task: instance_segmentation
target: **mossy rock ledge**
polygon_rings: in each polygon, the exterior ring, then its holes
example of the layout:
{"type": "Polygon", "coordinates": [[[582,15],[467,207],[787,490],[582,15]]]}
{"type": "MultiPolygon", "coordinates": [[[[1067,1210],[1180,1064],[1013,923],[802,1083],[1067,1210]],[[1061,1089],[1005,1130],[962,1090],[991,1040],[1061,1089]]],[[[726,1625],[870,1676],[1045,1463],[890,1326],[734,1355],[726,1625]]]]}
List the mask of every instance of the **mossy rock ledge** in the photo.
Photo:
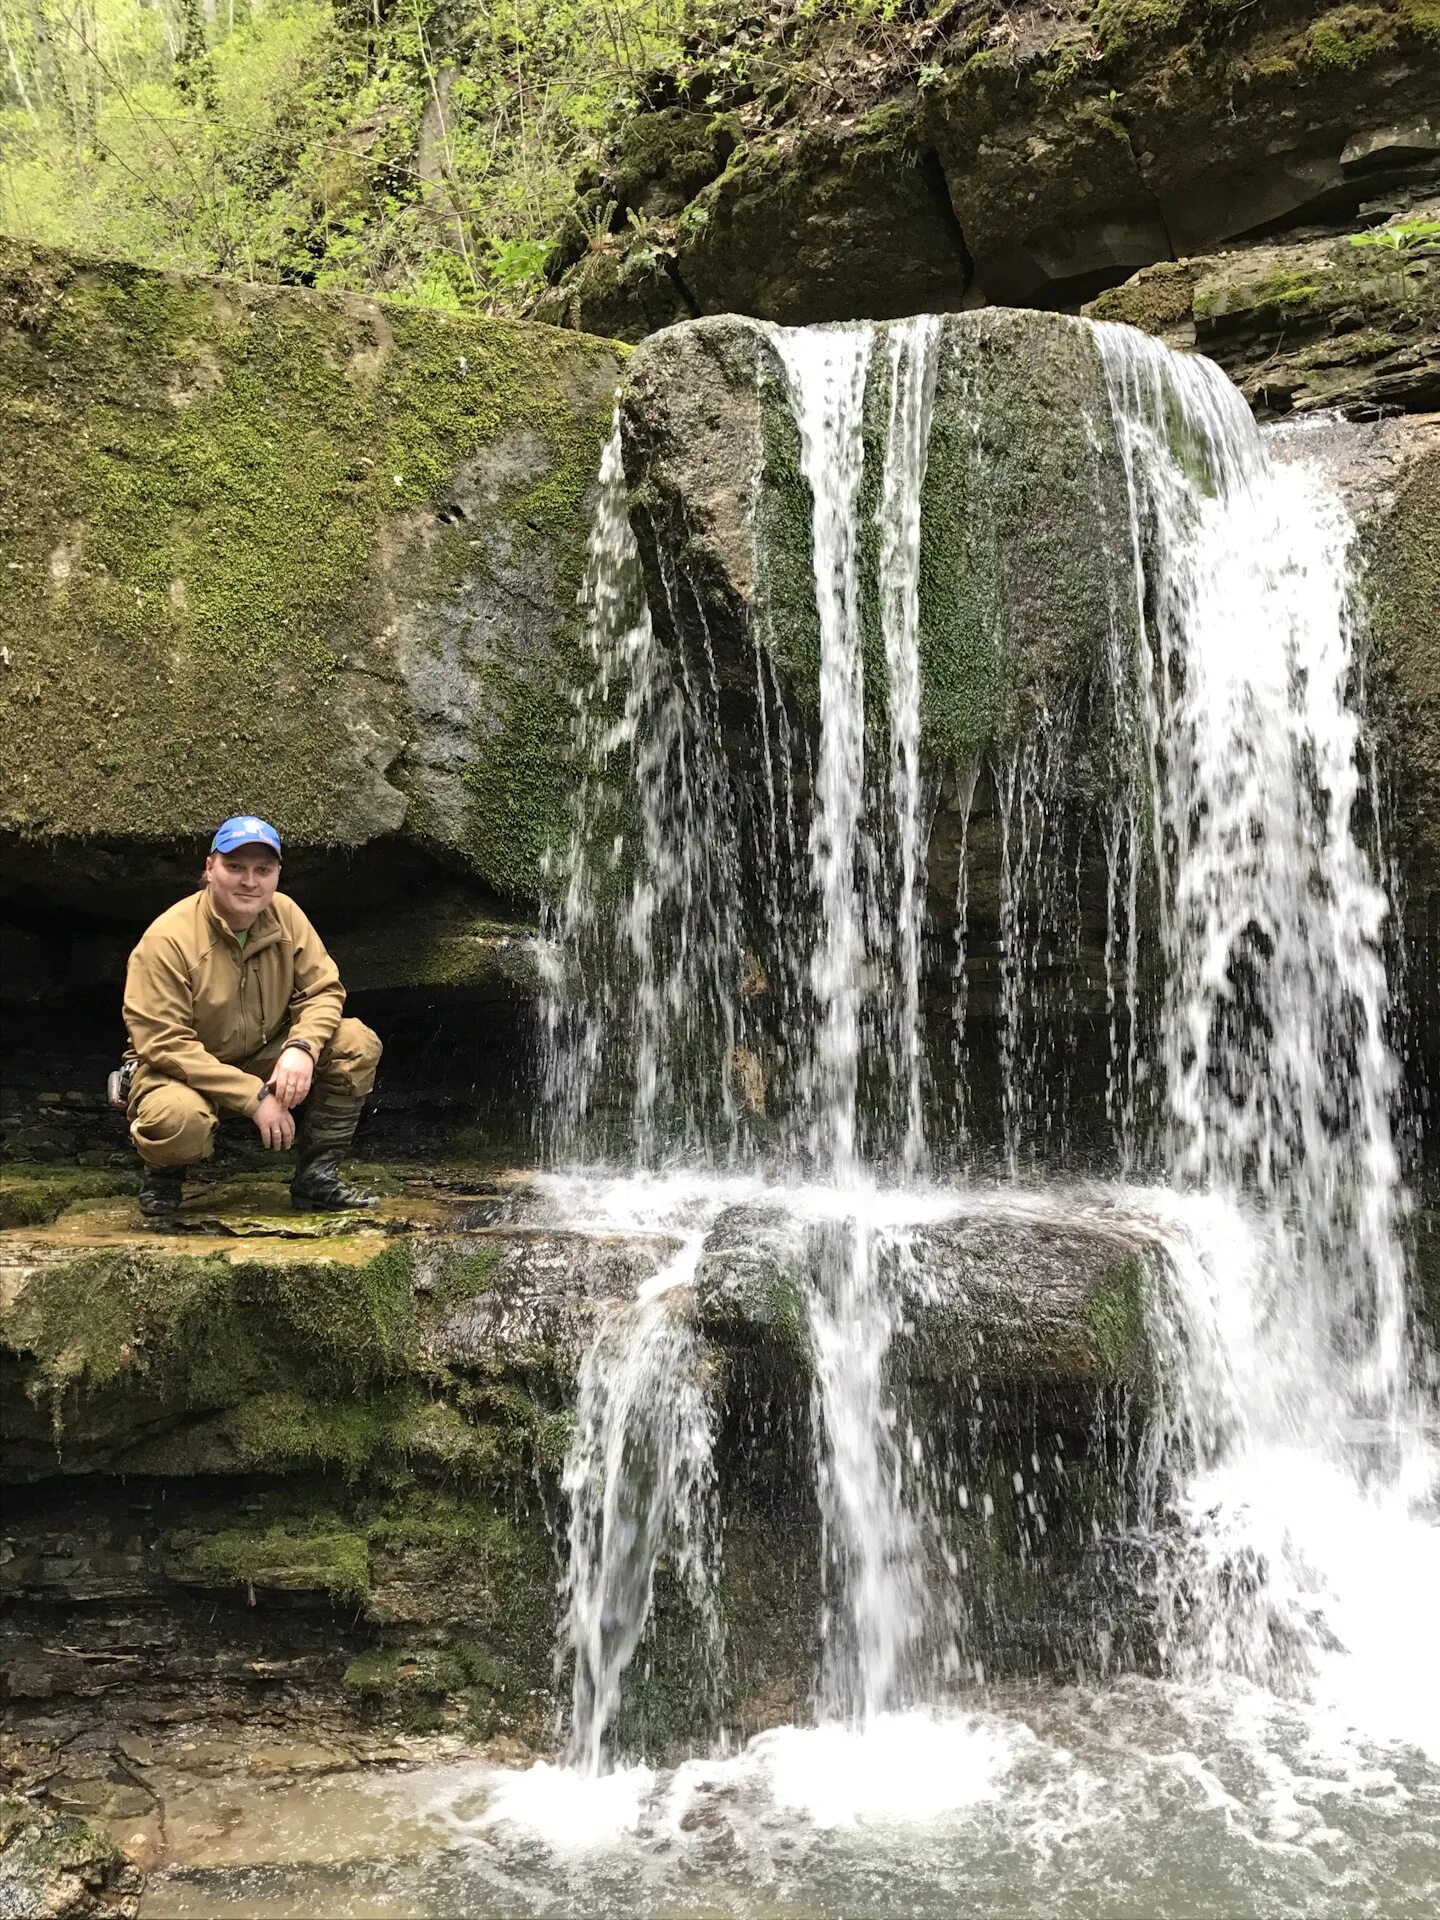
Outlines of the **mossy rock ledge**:
{"type": "MultiPolygon", "coordinates": [[[[443,1188],[408,1175],[373,1223],[342,1216],[290,1232],[277,1190],[238,1181],[193,1195],[180,1236],[146,1234],[126,1193],[72,1197],[54,1220],[0,1231],[0,1481],[6,1489],[0,1539],[0,1664],[22,1739],[73,1709],[92,1727],[174,1717],[250,1727],[252,1743],[319,1738],[342,1746],[383,1725],[549,1749],[558,1719],[554,1651],[567,1510],[559,1482],[571,1441],[580,1363],[603,1319],[626,1308],[678,1244],[662,1235],[577,1231],[531,1216],[523,1182],[468,1195],[458,1170],[443,1188]]],[[[1095,1436],[1128,1431],[1118,1411],[1145,1403],[1149,1365],[1143,1313],[1150,1248],[1125,1222],[1008,1223],[979,1204],[973,1215],[924,1231],[909,1271],[892,1384],[964,1482],[998,1489],[991,1508],[952,1514],[956,1548],[985,1560],[1006,1640],[984,1662],[1017,1671],[1072,1670],[1084,1657],[1096,1523],[1122,1525],[1128,1463],[1095,1436]],[[1044,1527],[1012,1492],[1018,1474],[1042,1506],[1044,1527]]],[[[635,1752],[674,1752],[720,1723],[746,1734],[802,1708],[813,1677],[821,1549],[809,1420],[812,1374],[808,1298],[829,1243],[761,1210],[735,1209],[711,1228],[694,1287],[674,1304],[694,1317],[715,1409],[727,1654],[723,1674],[697,1674],[694,1615],[682,1586],[661,1567],[652,1630],[626,1693],[623,1737],[635,1752]]]]}
{"type": "Polygon", "coordinates": [[[293,851],[380,849],[406,872],[446,870],[509,900],[534,901],[542,853],[562,829],[589,503],[621,361],[614,345],[536,325],[455,317],[393,303],[231,283],[73,258],[0,241],[0,531],[7,557],[0,701],[5,879],[53,904],[86,903],[96,850],[124,851],[124,882],[155,910],[170,876],[224,815],[242,808],[272,817],[293,851]]]}
{"type": "Polygon", "coordinates": [[[1135,325],[1181,350],[1198,349],[1229,372],[1263,420],[1335,407],[1357,420],[1440,409],[1440,198],[1424,198],[1386,225],[1332,237],[1162,262],[1103,294],[1085,309],[1093,318],[1135,325]]]}

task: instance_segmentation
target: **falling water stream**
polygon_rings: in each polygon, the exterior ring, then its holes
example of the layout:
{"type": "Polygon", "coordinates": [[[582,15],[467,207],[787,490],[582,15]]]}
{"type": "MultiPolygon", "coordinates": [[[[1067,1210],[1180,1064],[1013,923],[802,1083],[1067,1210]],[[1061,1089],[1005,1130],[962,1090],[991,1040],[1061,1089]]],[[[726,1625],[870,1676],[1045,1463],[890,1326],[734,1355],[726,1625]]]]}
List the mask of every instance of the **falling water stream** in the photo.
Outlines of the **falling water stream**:
{"type": "MultiPolygon", "coordinates": [[[[567,1764],[441,1771],[414,1791],[448,1850],[371,1887],[374,1912],[672,1913],[1420,1916],[1440,1898],[1440,1455],[1411,1368],[1384,941],[1389,902],[1361,833],[1363,748],[1346,511],[1313,471],[1272,461],[1241,397],[1215,368],[1119,328],[1089,328],[1110,413],[1088,422],[1096,446],[1118,451],[1127,524],[1106,527],[1115,588],[1107,702],[1127,746],[1096,819],[1105,868],[1108,1180],[1046,1171],[1067,1106],[1047,1079],[1057,1044],[1032,1007],[1079,883],[1059,804],[1075,716],[1041,711],[983,774],[994,796],[999,912],[993,1033],[1000,1073],[995,1159],[968,1169],[936,1151],[945,1072],[979,1045],[969,994],[971,766],[953,769],[964,806],[953,952],[925,928],[936,785],[923,758],[921,522],[944,325],[765,330],[808,484],[821,663],[812,739],[756,639],[759,846],[746,849],[719,746],[717,670],[708,645],[662,647],[644,601],[617,428],[603,465],[588,587],[595,680],[576,717],[581,767],[572,847],[556,870],[547,1085],[559,1168],[541,1184],[554,1216],[600,1231],[668,1232],[677,1249],[638,1297],[605,1319],[583,1364],[565,1485],[570,1512],[559,1662],[572,1687],[567,1764]],[[1098,1636],[1069,1684],[986,1678],[969,1622],[987,1577],[950,1544],[945,1512],[993,1506],[993,1492],[959,1485],[892,1379],[891,1352],[932,1275],[934,1235],[987,1218],[1050,1229],[1100,1220],[1143,1250],[1156,1377],[1129,1508],[1112,1530],[1119,1576],[1153,1625],[1154,1658],[1114,1671],[1098,1636]],[[814,1694],[795,1722],[688,1757],[626,1751],[619,1738],[628,1679],[641,1668],[658,1578],[685,1596],[714,1679],[725,1666],[715,1401],[695,1312],[706,1236],[738,1210],[784,1221],[800,1260],[821,1561],[814,1694]],[[767,1045],[751,1000],[756,917],[791,957],[775,987],[786,1043],[765,1132],[735,1074],[767,1045]],[[866,646],[862,575],[873,550],[880,646],[866,646]],[[1148,913],[1157,951],[1148,1006],[1140,919],[1148,913]],[[938,1052],[926,1018],[940,981],[945,999],[938,1052]]],[[[1046,1473],[1067,1471],[1035,1454],[1015,1472],[1015,1509],[1043,1534],[1046,1473]]],[[[955,1421],[985,1423],[977,1386],[955,1421]]]]}

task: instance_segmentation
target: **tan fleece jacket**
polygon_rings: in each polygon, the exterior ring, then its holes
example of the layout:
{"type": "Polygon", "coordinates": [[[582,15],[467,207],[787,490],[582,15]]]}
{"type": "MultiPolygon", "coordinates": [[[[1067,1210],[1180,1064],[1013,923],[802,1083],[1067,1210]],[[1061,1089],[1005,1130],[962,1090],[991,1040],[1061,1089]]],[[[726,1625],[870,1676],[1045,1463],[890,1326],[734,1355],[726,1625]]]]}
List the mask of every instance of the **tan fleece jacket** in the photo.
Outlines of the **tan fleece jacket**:
{"type": "Polygon", "coordinates": [[[151,924],[129,957],[123,1011],[133,1056],[149,1073],[185,1082],[225,1111],[251,1115],[258,1106],[264,1082],[238,1066],[282,1034],[311,1042],[317,1056],[333,1037],[346,999],[336,966],[301,908],[279,891],[250,929],[244,949],[212,909],[207,889],[172,906],[151,924]]]}

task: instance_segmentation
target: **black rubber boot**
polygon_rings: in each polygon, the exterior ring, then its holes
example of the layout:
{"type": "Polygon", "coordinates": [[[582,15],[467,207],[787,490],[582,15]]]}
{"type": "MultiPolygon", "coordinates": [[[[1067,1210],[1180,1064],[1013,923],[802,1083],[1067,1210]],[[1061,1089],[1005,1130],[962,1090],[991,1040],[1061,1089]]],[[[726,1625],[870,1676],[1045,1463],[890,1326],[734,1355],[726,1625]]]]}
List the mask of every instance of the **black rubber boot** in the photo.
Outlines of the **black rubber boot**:
{"type": "Polygon", "coordinates": [[[167,1224],[174,1221],[182,1204],[184,1180],[187,1169],[183,1167],[153,1167],[146,1165],[138,1197],[138,1206],[142,1217],[157,1224],[167,1224]]]}
{"type": "Polygon", "coordinates": [[[302,1110],[297,1131],[297,1167],[290,1189],[292,1208],[305,1212],[328,1212],[376,1206],[377,1197],[348,1183],[340,1173],[339,1164],[350,1148],[360,1117],[362,1101],[315,1104],[313,1095],[302,1110]]]}
{"type": "Polygon", "coordinates": [[[294,1210],[305,1212],[327,1212],[373,1207],[378,1204],[376,1196],[352,1185],[344,1179],[339,1170],[339,1151],[321,1148],[311,1156],[301,1159],[290,1187],[291,1205],[294,1210]]]}

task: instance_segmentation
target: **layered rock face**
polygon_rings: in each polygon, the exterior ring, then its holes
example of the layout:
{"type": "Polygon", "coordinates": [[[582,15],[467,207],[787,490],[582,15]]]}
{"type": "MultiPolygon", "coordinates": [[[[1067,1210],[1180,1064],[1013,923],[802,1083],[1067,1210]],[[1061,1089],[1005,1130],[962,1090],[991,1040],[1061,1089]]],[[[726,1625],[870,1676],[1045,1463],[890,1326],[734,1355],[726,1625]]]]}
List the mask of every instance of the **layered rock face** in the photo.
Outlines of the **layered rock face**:
{"type": "Polygon", "coordinates": [[[1433,411],[1440,403],[1440,199],[1427,199],[1387,226],[1368,231],[1172,261],[1146,269],[1085,308],[1094,318],[1137,326],[1180,350],[1200,350],[1231,374],[1261,419],[1335,408],[1362,422],[1382,414],[1433,411]]]}
{"type": "MultiPolygon", "coordinates": [[[[234,1175],[192,1187],[178,1240],[138,1232],[123,1179],[9,1171],[0,1182],[0,1205],[29,1224],[0,1228],[4,1626],[0,1657],[14,1738],[43,1745],[70,1716],[146,1749],[127,1773],[96,1767],[88,1808],[108,1824],[143,1819],[157,1790],[144,1786],[176,1714],[229,1726],[239,1751],[328,1751],[337,1767],[385,1730],[446,1728],[545,1750],[568,1675],[554,1673],[566,1507],[558,1481],[572,1433],[578,1368],[597,1331],[676,1250],[673,1235],[576,1227],[525,1182],[458,1166],[392,1179],[378,1220],[289,1216],[271,1175],[234,1175]]],[[[973,1213],[923,1230],[914,1245],[905,1323],[889,1369],[901,1401],[971,1409],[972,1426],[939,1416],[975,1505],[955,1521],[989,1581],[970,1630],[988,1671],[1035,1672],[1085,1657],[1096,1515],[1110,1527],[1129,1498],[1116,1415],[1144,1404],[1150,1367],[1142,1300],[1151,1237],[1124,1218],[1014,1220],[978,1202],[973,1213]],[[1012,1490],[1021,1468],[1046,1524],[1012,1490]],[[1029,1457],[1065,1462],[1036,1480],[1029,1457]]],[[[823,1250],[810,1230],[771,1210],[733,1207],[708,1229],[694,1287],[674,1307],[694,1319],[716,1408],[728,1653],[718,1695],[701,1697],[684,1591],[662,1568],[652,1626],[628,1692],[623,1740],[656,1756],[692,1738],[705,1711],[744,1734],[803,1709],[813,1678],[820,1556],[810,1424],[811,1357],[806,1304],[823,1250]]]]}
{"type": "Polygon", "coordinates": [[[698,43],[686,66],[655,78],[638,111],[618,127],[609,164],[593,184],[559,253],[553,310],[577,324],[636,338],[671,319],[730,310],[793,324],[989,304],[1073,306],[1142,267],[1288,229],[1341,224],[1434,182],[1440,169],[1440,41],[1432,9],[1414,0],[1359,6],[1295,0],[1253,8],[1201,0],[1101,0],[1101,4],[918,7],[903,24],[818,23],[783,7],[698,43]]]}

